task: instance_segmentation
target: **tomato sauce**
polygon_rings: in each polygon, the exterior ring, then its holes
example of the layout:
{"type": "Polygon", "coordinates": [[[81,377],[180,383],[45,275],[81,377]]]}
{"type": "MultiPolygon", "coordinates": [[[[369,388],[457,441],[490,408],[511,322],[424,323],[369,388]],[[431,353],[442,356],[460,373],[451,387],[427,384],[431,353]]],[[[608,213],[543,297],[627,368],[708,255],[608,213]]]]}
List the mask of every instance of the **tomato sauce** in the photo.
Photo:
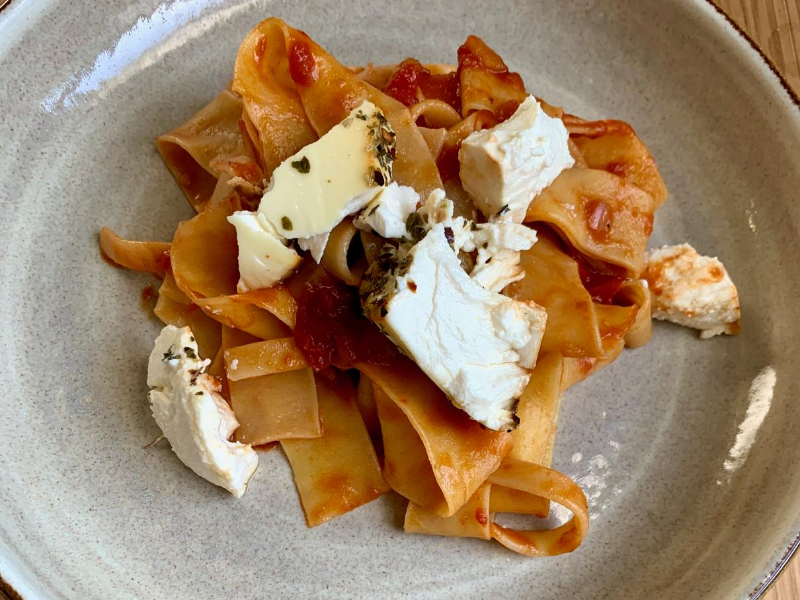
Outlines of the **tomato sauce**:
{"type": "Polygon", "coordinates": [[[291,42],[288,52],[288,58],[290,75],[293,81],[299,86],[308,86],[314,83],[318,78],[318,68],[309,43],[301,40],[291,42]]]}
{"type": "Polygon", "coordinates": [[[418,61],[414,59],[406,59],[399,66],[393,74],[386,86],[385,93],[407,106],[411,106],[423,100],[431,99],[444,101],[460,113],[461,107],[458,76],[455,72],[446,74],[434,75],[418,61]]]}
{"type": "Polygon", "coordinates": [[[620,275],[600,272],[579,252],[570,246],[570,254],[577,263],[580,277],[584,287],[596,303],[609,305],[613,303],[613,299],[621,287],[625,280],[624,275],[620,275]]]}
{"type": "Polygon", "coordinates": [[[380,331],[375,325],[362,316],[357,292],[323,271],[317,273],[302,284],[296,296],[298,305],[296,326],[294,332],[295,340],[299,348],[315,371],[323,371],[332,365],[342,369],[352,368],[356,362],[365,362],[386,366],[390,365],[400,356],[397,348],[380,331]]]}

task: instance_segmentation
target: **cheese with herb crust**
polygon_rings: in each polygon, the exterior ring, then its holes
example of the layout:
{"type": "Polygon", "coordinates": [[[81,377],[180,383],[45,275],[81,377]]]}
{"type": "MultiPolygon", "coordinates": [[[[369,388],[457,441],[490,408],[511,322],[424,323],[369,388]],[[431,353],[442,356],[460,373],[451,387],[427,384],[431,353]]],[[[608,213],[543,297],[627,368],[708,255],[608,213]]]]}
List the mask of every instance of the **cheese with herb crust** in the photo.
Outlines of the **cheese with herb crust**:
{"type": "Polygon", "coordinates": [[[361,299],[363,312],[446,393],[453,404],[490,429],[509,430],[515,426],[514,411],[517,400],[525,387],[535,364],[546,321],[546,311],[532,303],[523,303],[483,288],[465,272],[445,233],[444,224],[435,224],[422,234],[421,240],[413,246],[395,249],[387,245],[362,282],[361,299]]]}
{"type": "Polygon", "coordinates": [[[223,397],[219,395],[217,383],[205,372],[210,360],[199,357],[197,344],[189,327],[178,328],[168,324],[156,340],[149,359],[147,382],[152,389],[148,394],[154,418],[177,456],[186,466],[205,479],[226,489],[238,498],[242,496],[257,467],[258,456],[251,446],[228,440],[239,425],[233,412],[223,397]]]}

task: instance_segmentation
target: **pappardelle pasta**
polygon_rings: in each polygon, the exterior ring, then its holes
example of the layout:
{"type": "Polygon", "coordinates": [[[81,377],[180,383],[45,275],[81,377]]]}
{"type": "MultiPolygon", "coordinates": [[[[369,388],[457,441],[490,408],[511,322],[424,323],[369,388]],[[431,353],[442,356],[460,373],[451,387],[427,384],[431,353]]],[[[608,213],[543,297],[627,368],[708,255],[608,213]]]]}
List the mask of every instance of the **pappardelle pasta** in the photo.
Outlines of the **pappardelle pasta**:
{"type": "Polygon", "coordinates": [[[392,491],[407,499],[406,532],[494,540],[522,555],[546,557],[576,550],[590,529],[586,497],[574,480],[551,468],[561,400],[567,389],[651,338],[653,316],[700,329],[702,337],[739,332],[739,295],[719,260],[700,256],[688,244],[646,251],[656,212],[668,194],[651,154],[629,125],[615,120],[587,121],[533,96],[493,49],[473,35],[457,50],[457,65],[424,65],[412,58],[390,66],[345,67],[304,33],[276,19],[266,19],[248,34],[237,53],[231,85],[186,123],[157,138],[158,149],[197,216],[178,224],[172,242],[128,241],[104,227],[99,234],[103,255],[114,264],[154,275],[161,280],[154,312],[166,324],[149,359],[148,376],[152,413],[175,452],[190,469],[238,497],[245,492],[257,467],[259,453],[280,444],[290,463],[308,527],[315,527],[392,491]],[[546,517],[553,501],[571,510],[572,518],[554,529],[517,530],[498,524],[498,512],[546,517]]]}

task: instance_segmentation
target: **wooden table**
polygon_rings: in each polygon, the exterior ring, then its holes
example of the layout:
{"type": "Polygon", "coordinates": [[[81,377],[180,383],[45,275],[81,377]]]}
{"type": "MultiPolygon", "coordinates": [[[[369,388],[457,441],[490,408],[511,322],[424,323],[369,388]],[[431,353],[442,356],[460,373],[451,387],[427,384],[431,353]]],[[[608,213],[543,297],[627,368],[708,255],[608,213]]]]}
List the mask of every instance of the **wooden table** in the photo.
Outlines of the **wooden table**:
{"type": "MultiPolygon", "coordinates": [[[[796,92],[800,93],[800,0],[712,0],[743,28],[773,62],[796,92]]],[[[789,564],[779,579],[765,596],[763,600],[800,600],[800,555],[789,564]]]]}

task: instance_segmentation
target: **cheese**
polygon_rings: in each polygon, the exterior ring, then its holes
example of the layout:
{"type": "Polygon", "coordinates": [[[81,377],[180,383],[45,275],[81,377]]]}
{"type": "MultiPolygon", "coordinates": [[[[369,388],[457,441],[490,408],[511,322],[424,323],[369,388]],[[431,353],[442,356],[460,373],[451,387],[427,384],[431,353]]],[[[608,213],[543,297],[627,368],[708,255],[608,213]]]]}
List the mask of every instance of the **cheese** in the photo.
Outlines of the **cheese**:
{"type": "Polygon", "coordinates": [[[688,244],[666,246],[648,251],[642,277],[647,280],[651,296],[652,317],[700,330],[702,339],[706,339],[723,333],[734,334],[739,332],[740,307],[737,289],[719,259],[702,256],[688,244]]]}
{"type": "Polygon", "coordinates": [[[149,359],[147,383],[152,388],[149,395],[153,416],[178,457],[183,463],[203,478],[226,489],[237,497],[241,497],[257,467],[258,459],[256,452],[248,445],[227,441],[239,425],[227,402],[217,392],[217,386],[205,372],[210,361],[201,359],[197,353],[198,347],[189,327],[177,328],[168,324],[157,338],[149,359]]]}
{"type": "Polygon", "coordinates": [[[509,119],[492,128],[471,133],[462,143],[459,153],[461,180],[464,188],[487,219],[500,219],[518,223],[522,222],[528,207],[534,197],[551,184],[560,173],[575,164],[568,147],[569,134],[561,120],[547,115],[533,96],[529,96],[509,119]]]}
{"type": "Polygon", "coordinates": [[[396,251],[385,249],[381,259],[374,263],[362,282],[361,295],[363,312],[391,339],[447,394],[451,401],[474,419],[495,430],[513,429],[515,405],[530,377],[530,371],[535,364],[546,321],[546,311],[532,303],[523,303],[485,289],[467,275],[447,238],[444,224],[434,224],[416,245],[396,251]]]}
{"type": "MultiPolygon", "coordinates": [[[[347,216],[361,210],[392,180],[392,164],[395,154],[395,135],[381,111],[366,100],[342,121],[317,141],[308,145],[286,160],[274,171],[270,185],[263,195],[258,210],[275,228],[279,235],[288,239],[302,239],[328,233],[347,216]]],[[[318,248],[315,254],[322,256],[318,248]]]]}
{"type": "Polygon", "coordinates": [[[509,284],[524,278],[524,272],[520,266],[520,251],[530,249],[537,240],[536,231],[522,224],[506,222],[498,222],[477,224],[462,217],[454,217],[454,204],[447,198],[442,190],[434,190],[425,203],[417,212],[422,218],[422,229],[426,230],[438,222],[444,226],[454,251],[477,252],[475,264],[470,273],[470,277],[488,290],[499,292],[509,284]]]}
{"type": "Polygon", "coordinates": [[[419,196],[413,188],[399,185],[393,182],[382,190],[363,210],[354,220],[353,224],[359,229],[367,231],[373,231],[380,236],[388,239],[395,238],[403,238],[406,233],[406,222],[409,215],[415,211],[419,202],[419,196]]]}
{"type": "Polygon", "coordinates": [[[239,211],[228,217],[228,221],[236,227],[237,241],[239,248],[238,260],[240,279],[237,287],[239,292],[243,293],[251,290],[269,287],[280,281],[296,269],[302,260],[295,250],[286,246],[284,241],[280,239],[271,224],[258,214],[246,211],[239,211]]]}

